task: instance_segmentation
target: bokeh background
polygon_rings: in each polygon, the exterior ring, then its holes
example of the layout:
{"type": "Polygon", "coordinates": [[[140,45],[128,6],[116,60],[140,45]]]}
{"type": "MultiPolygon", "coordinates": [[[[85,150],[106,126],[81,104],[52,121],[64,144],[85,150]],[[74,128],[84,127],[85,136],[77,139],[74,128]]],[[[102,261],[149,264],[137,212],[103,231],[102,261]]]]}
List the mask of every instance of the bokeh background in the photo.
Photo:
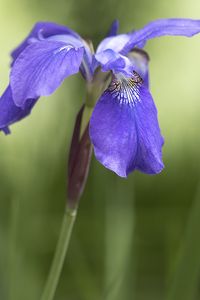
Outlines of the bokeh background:
{"type": "MultiPolygon", "coordinates": [[[[103,167],[93,158],[89,177],[85,192],[80,204],[78,216],[66,261],[55,299],[62,300],[96,300],[100,299],[113,300],[156,300],[165,299],[188,300],[199,299],[200,265],[200,208],[198,209],[200,197],[198,190],[200,175],[200,119],[200,86],[199,81],[200,59],[200,35],[192,38],[176,37],[165,37],[149,41],[146,48],[150,56],[150,72],[151,88],[159,113],[160,124],[165,138],[164,155],[165,169],[160,175],[150,176],[138,173],[131,174],[127,180],[121,179],[103,167]]],[[[75,116],[85,98],[85,89],[84,82],[78,74],[67,79],[61,87],[50,97],[41,99],[33,110],[30,117],[12,126],[12,134],[8,136],[0,135],[0,300],[39,300],[46,279],[57,241],[65,204],[67,158],[75,116]]],[[[19,0],[0,0],[0,90],[2,94],[8,82],[10,57],[9,53],[27,34],[36,21],[52,21],[69,26],[84,36],[92,38],[95,45],[104,37],[112,21],[117,18],[120,22],[120,32],[126,32],[139,27],[156,18],[179,17],[200,18],[200,0],[146,1],[125,0],[121,1],[107,0],[19,0]]]]}

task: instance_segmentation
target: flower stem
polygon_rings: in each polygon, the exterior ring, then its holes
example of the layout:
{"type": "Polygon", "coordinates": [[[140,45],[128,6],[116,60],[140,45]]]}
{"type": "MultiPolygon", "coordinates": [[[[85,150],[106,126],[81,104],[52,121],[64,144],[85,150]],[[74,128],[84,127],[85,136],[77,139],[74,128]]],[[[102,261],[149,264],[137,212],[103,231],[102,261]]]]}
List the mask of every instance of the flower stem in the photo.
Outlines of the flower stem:
{"type": "Polygon", "coordinates": [[[61,273],[65,258],[68,248],[71,235],[73,227],[76,217],[77,209],[66,209],[64,216],[59,238],[51,267],[47,281],[42,295],[41,300],[53,300],[61,273]]]}

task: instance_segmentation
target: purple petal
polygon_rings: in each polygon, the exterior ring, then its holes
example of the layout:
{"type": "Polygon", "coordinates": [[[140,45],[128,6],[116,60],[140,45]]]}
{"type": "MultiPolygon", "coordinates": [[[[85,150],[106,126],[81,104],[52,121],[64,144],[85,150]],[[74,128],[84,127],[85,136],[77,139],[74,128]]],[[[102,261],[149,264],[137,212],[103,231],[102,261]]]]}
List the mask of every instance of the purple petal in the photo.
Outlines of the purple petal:
{"type": "Polygon", "coordinates": [[[33,99],[53,93],[67,76],[77,73],[79,69],[82,60],[84,49],[82,48],[74,48],[62,42],[50,41],[39,41],[41,42],[36,42],[30,45],[20,54],[15,63],[11,72],[11,78],[10,78],[14,101],[17,106],[23,107],[27,99],[33,99]]]}
{"type": "Polygon", "coordinates": [[[92,80],[93,73],[92,66],[92,62],[93,56],[90,49],[88,44],[87,41],[86,41],[81,38],[78,39],[78,38],[68,34],[64,35],[55,35],[48,38],[45,40],[52,41],[57,41],[62,42],[68,45],[72,45],[72,46],[77,48],[84,47],[84,54],[83,59],[84,63],[81,64],[80,71],[81,71],[84,78],[89,81],[92,80]]]}
{"type": "Polygon", "coordinates": [[[145,83],[147,87],[149,86],[148,69],[148,63],[149,59],[148,55],[144,50],[135,48],[135,49],[128,54],[128,57],[124,56],[119,53],[117,53],[110,49],[105,50],[96,54],[95,55],[95,60],[93,61],[95,68],[100,64],[103,72],[106,72],[111,70],[114,74],[120,73],[124,74],[126,76],[131,77],[134,69],[134,71],[135,71],[141,76],[145,83]]]}
{"type": "Polygon", "coordinates": [[[0,130],[4,132],[5,135],[9,135],[11,132],[9,128],[10,127],[4,127],[0,129],[0,130]]]}
{"type": "Polygon", "coordinates": [[[134,67],[130,60],[126,57],[110,49],[108,49],[106,50],[95,54],[95,59],[98,61],[102,68],[102,71],[106,72],[111,70],[115,73],[122,73],[127,76],[132,76],[132,72],[134,67]]]}
{"type": "Polygon", "coordinates": [[[124,47],[129,41],[130,39],[128,34],[120,34],[120,35],[109,37],[106,38],[102,40],[102,41],[99,45],[96,52],[97,53],[101,52],[108,49],[112,50],[116,52],[121,52],[124,47]]]}
{"type": "Polygon", "coordinates": [[[128,35],[129,37],[129,41],[124,47],[121,53],[125,54],[132,50],[135,46],[142,47],[143,47],[147,40],[157,37],[168,35],[177,36],[175,35],[181,36],[185,36],[190,37],[200,32],[200,20],[184,19],[162,19],[151,22],[141,29],[134,32],[128,35]]]}
{"type": "Polygon", "coordinates": [[[118,31],[119,25],[119,21],[118,20],[114,20],[112,23],[108,33],[107,36],[108,37],[116,36],[118,31]]]}
{"type": "Polygon", "coordinates": [[[114,79],[107,90],[103,94],[95,106],[90,123],[90,135],[94,148],[96,158],[107,168],[113,171],[121,177],[126,177],[131,172],[136,169],[149,174],[159,173],[163,169],[162,156],[162,151],[163,139],[161,135],[157,118],[157,112],[152,98],[147,88],[143,85],[140,77],[134,72],[134,78],[126,81],[114,79]]]}
{"type": "Polygon", "coordinates": [[[82,47],[83,47],[83,40],[79,39],[76,38],[78,37],[75,37],[69,34],[62,34],[60,35],[54,35],[49,37],[44,40],[49,41],[51,41],[62,42],[66,44],[66,45],[70,45],[77,48],[82,47]]]}
{"type": "MultiPolygon", "coordinates": [[[[99,65],[100,63],[102,67],[102,63],[99,61],[98,60],[98,56],[101,61],[101,56],[102,54],[105,55],[104,50],[108,51],[112,51],[112,48],[111,50],[106,48],[106,42],[104,46],[104,39],[100,44],[96,52],[96,59],[94,55],[91,62],[92,68],[92,73],[94,74],[95,71],[99,65]],[[102,47],[100,46],[101,44],[102,46],[102,47]]],[[[118,20],[114,20],[110,28],[105,40],[107,41],[111,40],[108,38],[113,37],[117,35],[118,28],[119,26],[119,22],[118,20]]],[[[113,52],[115,52],[114,50],[113,52]]]]}
{"type": "Polygon", "coordinates": [[[138,145],[137,152],[136,161],[129,166],[128,173],[136,169],[148,174],[155,174],[161,172],[164,166],[162,160],[162,147],[164,143],[164,140],[161,134],[158,121],[157,114],[157,110],[153,101],[152,97],[147,88],[143,87],[140,91],[140,100],[135,107],[135,123],[137,128],[138,138],[138,145]]]}
{"type": "Polygon", "coordinates": [[[14,61],[19,55],[30,43],[30,39],[35,38],[37,39],[41,33],[44,38],[47,38],[53,35],[66,34],[73,36],[79,39],[80,38],[78,34],[72,30],[67,27],[54,23],[48,22],[38,22],[40,23],[36,23],[35,25],[28,36],[27,37],[17,48],[12,51],[11,55],[14,61]]]}
{"type": "Polygon", "coordinates": [[[0,129],[4,131],[7,135],[9,133],[8,128],[8,126],[15,122],[16,122],[29,115],[31,111],[31,110],[37,101],[37,99],[29,99],[26,104],[26,108],[22,109],[16,106],[13,100],[12,96],[12,92],[10,86],[8,86],[1,98],[0,101],[0,129]]]}

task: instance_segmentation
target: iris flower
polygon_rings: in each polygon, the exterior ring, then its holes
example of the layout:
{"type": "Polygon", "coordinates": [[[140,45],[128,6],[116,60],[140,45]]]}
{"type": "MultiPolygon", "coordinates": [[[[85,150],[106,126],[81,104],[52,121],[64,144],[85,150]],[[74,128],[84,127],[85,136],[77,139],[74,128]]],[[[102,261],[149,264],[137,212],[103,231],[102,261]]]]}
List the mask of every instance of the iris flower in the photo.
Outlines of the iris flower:
{"type": "Polygon", "coordinates": [[[97,101],[92,114],[89,127],[90,137],[97,160],[106,167],[122,177],[127,177],[128,174],[136,169],[148,174],[160,173],[163,168],[162,154],[163,138],[160,131],[155,104],[149,90],[148,75],[148,56],[143,49],[149,39],[167,35],[176,35],[190,37],[200,32],[200,20],[182,19],[162,19],[151,22],[141,29],[124,34],[117,34],[118,28],[118,21],[113,22],[107,37],[103,39],[94,52],[86,41],[75,32],[69,28],[52,23],[45,22],[37,23],[28,36],[12,53],[12,61],[9,85],[0,100],[0,129],[7,133],[9,132],[9,125],[27,116],[40,97],[50,95],[58,88],[65,78],[80,71],[86,81],[91,83],[95,78],[96,72],[106,72],[111,75],[109,84],[97,101]]]}

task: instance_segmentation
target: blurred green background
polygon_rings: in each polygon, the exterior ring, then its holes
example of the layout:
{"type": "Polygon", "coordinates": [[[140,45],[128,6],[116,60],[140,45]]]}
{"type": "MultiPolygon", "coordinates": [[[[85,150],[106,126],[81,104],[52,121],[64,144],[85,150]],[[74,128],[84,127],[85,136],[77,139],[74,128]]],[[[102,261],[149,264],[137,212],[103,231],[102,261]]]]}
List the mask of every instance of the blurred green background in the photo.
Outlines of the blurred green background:
{"type": "MultiPolygon", "coordinates": [[[[198,291],[200,259],[200,213],[198,209],[200,169],[200,136],[199,132],[200,96],[199,74],[200,66],[200,35],[189,39],[182,37],[166,37],[150,41],[146,48],[150,56],[150,72],[151,88],[159,113],[160,124],[165,138],[164,155],[165,170],[158,176],[149,176],[138,173],[131,174],[127,180],[121,179],[104,168],[93,158],[90,173],[84,196],[81,200],[78,216],[66,261],[55,299],[86,300],[104,299],[109,300],[150,300],[165,299],[188,300],[199,299],[198,291]],[[176,288],[183,291],[183,295],[175,297],[173,293],[176,288]]],[[[0,300],[34,300],[39,299],[46,279],[57,241],[65,204],[67,156],[75,117],[85,96],[84,81],[77,75],[67,79],[61,87],[48,99],[42,98],[35,107],[30,117],[11,127],[12,135],[8,136],[0,135],[0,300]]],[[[96,45],[105,35],[113,19],[120,19],[120,32],[126,32],[139,27],[156,18],[181,17],[200,18],[200,0],[183,1],[179,0],[170,1],[98,0],[39,0],[0,0],[0,90],[2,94],[8,82],[10,57],[9,53],[27,34],[36,21],[52,21],[69,26],[85,37],[90,37],[96,45]]]]}

